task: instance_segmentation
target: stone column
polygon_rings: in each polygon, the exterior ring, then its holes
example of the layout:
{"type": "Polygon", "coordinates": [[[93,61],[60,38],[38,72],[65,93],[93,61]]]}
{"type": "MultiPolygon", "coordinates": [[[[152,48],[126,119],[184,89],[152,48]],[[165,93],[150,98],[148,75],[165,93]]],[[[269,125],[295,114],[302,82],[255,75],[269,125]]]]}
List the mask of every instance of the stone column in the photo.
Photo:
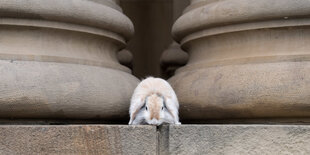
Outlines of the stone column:
{"type": "Polygon", "coordinates": [[[191,5],[185,10],[183,15],[175,22],[172,32],[175,39],[180,43],[182,48],[189,53],[190,57],[187,65],[177,71],[176,75],[169,80],[178,95],[180,102],[180,116],[185,120],[229,119],[238,118],[247,119],[270,118],[304,118],[310,116],[310,29],[310,1],[306,0],[226,0],[192,0],[191,5]]]}
{"type": "Polygon", "coordinates": [[[118,62],[119,60],[120,64],[121,64],[131,69],[132,69],[133,65],[132,66],[133,57],[132,53],[128,50],[126,49],[124,49],[120,51],[117,53],[118,62]]]}
{"type": "Polygon", "coordinates": [[[179,44],[178,44],[175,42],[174,42],[165,50],[164,50],[161,56],[160,61],[160,65],[162,74],[164,78],[168,78],[174,75],[175,71],[179,68],[183,66],[187,63],[188,59],[188,54],[181,49],[179,44]]]}
{"type": "Polygon", "coordinates": [[[116,0],[20,0],[2,0],[0,4],[0,118],[53,118],[86,119],[98,118],[106,120],[119,120],[127,117],[130,97],[138,81],[127,67],[120,65],[117,59],[116,53],[125,47],[126,43],[134,32],[133,23],[124,15],[116,0]]]}

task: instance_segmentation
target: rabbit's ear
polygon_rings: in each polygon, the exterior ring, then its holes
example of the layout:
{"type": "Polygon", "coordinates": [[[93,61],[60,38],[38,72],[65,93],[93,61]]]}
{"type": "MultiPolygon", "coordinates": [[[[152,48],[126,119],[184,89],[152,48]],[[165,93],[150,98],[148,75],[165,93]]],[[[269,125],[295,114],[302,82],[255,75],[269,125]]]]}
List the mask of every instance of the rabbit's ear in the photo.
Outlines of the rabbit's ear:
{"type": "Polygon", "coordinates": [[[173,111],[173,107],[170,106],[173,104],[169,103],[171,101],[164,98],[164,106],[173,117],[174,119],[175,117],[175,115],[173,111]],[[167,107],[167,103],[168,101],[168,105],[167,107]]]}
{"type": "Polygon", "coordinates": [[[146,99],[143,100],[142,98],[139,102],[141,103],[136,104],[134,104],[139,106],[135,107],[131,113],[129,124],[132,124],[136,117],[136,116],[141,109],[142,108],[145,106],[146,106],[146,99]]]}
{"type": "Polygon", "coordinates": [[[129,124],[132,124],[134,120],[140,109],[136,109],[131,115],[130,119],[129,124]]]}
{"type": "Polygon", "coordinates": [[[178,105],[178,101],[177,100],[173,100],[170,98],[165,98],[165,104],[168,110],[168,111],[173,117],[175,121],[175,122],[179,122],[178,109],[179,108],[175,105],[178,105]]]}

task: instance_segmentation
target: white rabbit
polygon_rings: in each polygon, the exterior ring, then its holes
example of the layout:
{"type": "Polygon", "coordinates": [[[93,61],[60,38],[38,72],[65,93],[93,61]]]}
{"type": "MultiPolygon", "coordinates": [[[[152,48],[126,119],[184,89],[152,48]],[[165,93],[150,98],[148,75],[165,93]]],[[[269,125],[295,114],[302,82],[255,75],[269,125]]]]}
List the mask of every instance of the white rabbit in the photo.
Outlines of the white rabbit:
{"type": "Polygon", "coordinates": [[[179,105],[177,97],[174,91],[168,82],[162,79],[158,78],[149,77],[140,82],[135,90],[133,95],[131,99],[130,110],[129,108],[130,118],[129,125],[146,124],[159,125],[163,123],[176,124],[180,124],[179,119],[178,113],[179,105]]]}

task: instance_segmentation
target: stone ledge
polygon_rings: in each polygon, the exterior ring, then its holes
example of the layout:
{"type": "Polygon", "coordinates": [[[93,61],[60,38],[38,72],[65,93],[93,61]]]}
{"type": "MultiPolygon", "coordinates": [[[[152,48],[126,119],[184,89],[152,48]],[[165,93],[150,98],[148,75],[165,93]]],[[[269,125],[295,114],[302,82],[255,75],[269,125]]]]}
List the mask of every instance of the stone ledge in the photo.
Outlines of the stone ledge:
{"type": "Polygon", "coordinates": [[[310,125],[192,125],[170,126],[164,126],[157,128],[154,126],[138,126],[116,125],[0,125],[0,154],[187,154],[282,154],[307,154],[310,150],[310,125]]]}
{"type": "Polygon", "coordinates": [[[80,154],[84,155],[89,154],[114,154],[112,155],[121,154],[156,154],[157,134],[156,127],[148,126],[139,126],[139,127],[116,125],[62,125],[56,126],[52,125],[48,126],[36,125],[2,125],[0,128],[0,154],[30,154],[80,154]]]}
{"type": "Polygon", "coordinates": [[[169,145],[166,149],[161,147],[161,151],[167,154],[182,154],[186,155],[193,154],[237,154],[241,155],[246,154],[246,155],[253,154],[308,154],[310,151],[310,125],[183,125],[181,126],[175,126],[165,127],[162,129],[162,134],[166,135],[165,139],[167,140],[169,145]]]}

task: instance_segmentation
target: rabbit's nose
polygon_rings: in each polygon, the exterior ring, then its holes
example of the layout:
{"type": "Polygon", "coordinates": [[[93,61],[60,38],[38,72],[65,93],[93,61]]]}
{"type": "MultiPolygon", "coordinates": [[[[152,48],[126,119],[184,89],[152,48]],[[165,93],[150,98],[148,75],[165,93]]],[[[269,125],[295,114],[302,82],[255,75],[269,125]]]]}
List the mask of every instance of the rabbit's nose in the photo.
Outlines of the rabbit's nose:
{"type": "Polygon", "coordinates": [[[156,119],[152,119],[150,122],[150,124],[155,125],[159,124],[159,121],[156,119]]]}

